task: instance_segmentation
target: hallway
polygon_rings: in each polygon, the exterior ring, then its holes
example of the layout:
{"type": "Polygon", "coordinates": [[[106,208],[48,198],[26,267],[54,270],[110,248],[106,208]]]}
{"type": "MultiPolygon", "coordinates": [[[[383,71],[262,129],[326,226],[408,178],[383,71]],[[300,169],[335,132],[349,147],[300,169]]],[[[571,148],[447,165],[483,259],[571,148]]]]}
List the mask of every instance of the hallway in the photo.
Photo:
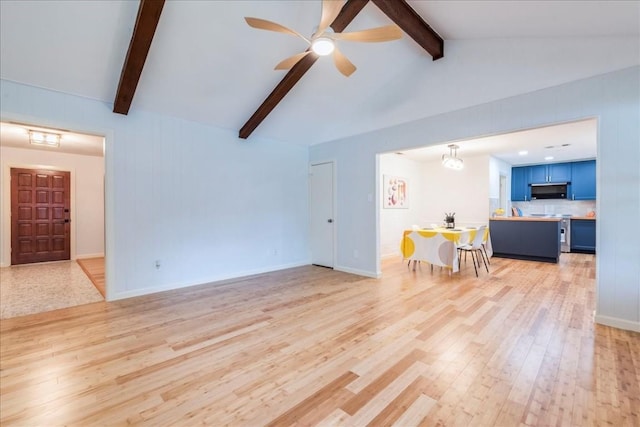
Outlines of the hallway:
{"type": "Polygon", "coordinates": [[[23,265],[0,268],[0,318],[4,319],[38,313],[105,300],[80,267],[75,261],[64,261],[59,262],[23,265]]]}

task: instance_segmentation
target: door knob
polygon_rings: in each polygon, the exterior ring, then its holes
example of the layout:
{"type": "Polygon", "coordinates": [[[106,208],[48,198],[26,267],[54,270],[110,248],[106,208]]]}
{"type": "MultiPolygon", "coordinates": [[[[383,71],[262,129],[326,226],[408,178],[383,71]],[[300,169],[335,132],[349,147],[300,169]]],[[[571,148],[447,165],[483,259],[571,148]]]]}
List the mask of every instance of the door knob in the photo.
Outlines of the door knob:
{"type": "Polygon", "coordinates": [[[327,221],[328,223],[332,223],[334,221],[332,219],[328,219],[327,221]]]}

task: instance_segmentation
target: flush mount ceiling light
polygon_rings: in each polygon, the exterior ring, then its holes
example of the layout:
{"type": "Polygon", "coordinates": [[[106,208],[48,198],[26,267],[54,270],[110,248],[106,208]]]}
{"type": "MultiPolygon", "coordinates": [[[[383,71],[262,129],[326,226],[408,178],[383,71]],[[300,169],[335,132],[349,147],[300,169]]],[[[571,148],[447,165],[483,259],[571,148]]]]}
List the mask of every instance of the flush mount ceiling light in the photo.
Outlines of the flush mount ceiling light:
{"type": "Polygon", "coordinates": [[[442,155],[442,163],[445,167],[456,170],[460,170],[464,168],[463,160],[457,157],[457,149],[460,147],[454,144],[449,144],[448,147],[451,153],[442,155]]]}
{"type": "Polygon", "coordinates": [[[29,130],[29,139],[31,144],[44,146],[55,147],[59,147],[60,143],[60,134],[50,133],[37,131],[33,131],[29,130]]]}

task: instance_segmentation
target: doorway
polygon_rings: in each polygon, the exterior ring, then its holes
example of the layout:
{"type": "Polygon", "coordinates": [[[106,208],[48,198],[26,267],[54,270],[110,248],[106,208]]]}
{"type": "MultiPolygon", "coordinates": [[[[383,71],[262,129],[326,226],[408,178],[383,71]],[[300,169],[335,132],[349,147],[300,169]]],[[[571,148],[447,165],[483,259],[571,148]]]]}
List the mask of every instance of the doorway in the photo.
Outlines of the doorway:
{"type": "Polygon", "coordinates": [[[11,265],[41,262],[66,260],[70,260],[70,172],[39,169],[27,169],[11,168],[11,265]]]}
{"type": "MultiPolygon", "coordinates": [[[[3,286],[3,293],[20,306],[31,306],[35,311],[39,307],[49,310],[84,303],[95,298],[105,300],[104,271],[102,289],[93,285],[90,275],[85,275],[78,261],[84,259],[105,258],[105,136],[46,127],[14,121],[0,121],[0,170],[2,177],[0,188],[0,264],[4,285],[10,281],[13,286],[3,286]],[[36,133],[55,134],[57,144],[46,146],[36,145],[30,136],[36,133]],[[52,292],[56,298],[57,306],[46,295],[52,292]],[[45,298],[49,303],[40,302],[45,298]]],[[[6,309],[3,299],[3,314],[17,313],[16,309],[6,309]]]]}
{"type": "Polygon", "coordinates": [[[334,234],[335,230],[334,211],[334,166],[333,162],[324,163],[311,165],[310,170],[309,189],[310,187],[310,232],[311,264],[332,268],[334,267],[334,234]]]}
{"type": "MultiPolygon", "coordinates": [[[[545,157],[552,155],[553,162],[569,162],[583,159],[595,159],[597,155],[597,119],[590,118],[571,122],[556,124],[496,135],[453,141],[420,148],[379,154],[379,170],[376,177],[379,183],[385,174],[404,176],[411,184],[409,196],[412,201],[404,211],[379,209],[378,227],[380,258],[390,257],[401,258],[399,246],[403,231],[415,225],[419,227],[430,227],[442,223],[443,212],[457,212],[456,224],[475,227],[486,224],[498,207],[506,210],[511,207],[511,167],[546,162],[545,157]],[[442,166],[441,157],[448,152],[447,145],[454,141],[459,147],[458,154],[464,161],[464,169],[453,171],[442,166]],[[562,144],[550,145],[550,141],[562,141],[562,144]]],[[[570,200],[564,200],[554,205],[550,203],[526,202],[530,211],[550,209],[579,214],[595,208],[595,201],[578,203],[570,200]]]]}

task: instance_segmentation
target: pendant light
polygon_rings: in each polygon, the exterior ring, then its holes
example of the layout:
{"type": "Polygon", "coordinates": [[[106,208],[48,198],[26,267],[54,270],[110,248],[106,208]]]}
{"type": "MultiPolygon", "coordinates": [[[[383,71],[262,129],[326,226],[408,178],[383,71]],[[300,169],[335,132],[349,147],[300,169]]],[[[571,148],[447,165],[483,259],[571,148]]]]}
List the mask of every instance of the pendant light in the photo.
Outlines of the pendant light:
{"type": "Polygon", "coordinates": [[[456,170],[460,170],[464,168],[463,160],[457,157],[457,149],[460,147],[454,144],[449,144],[448,147],[450,150],[449,154],[443,154],[442,158],[442,162],[443,166],[452,169],[456,170]]]}

